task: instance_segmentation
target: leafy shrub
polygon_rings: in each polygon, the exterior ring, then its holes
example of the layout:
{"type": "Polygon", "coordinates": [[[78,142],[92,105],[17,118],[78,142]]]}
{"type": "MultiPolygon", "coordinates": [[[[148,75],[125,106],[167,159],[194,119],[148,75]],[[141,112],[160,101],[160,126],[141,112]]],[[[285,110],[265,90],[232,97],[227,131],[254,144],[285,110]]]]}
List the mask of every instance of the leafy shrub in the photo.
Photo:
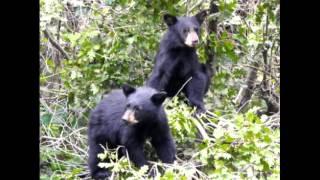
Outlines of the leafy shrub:
{"type": "MultiPolygon", "coordinates": [[[[41,94],[40,103],[40,159],[41,179],[78,179],[89,174],[86,164],[87,154],[87,139],[86,134],[89,111],[99,102],[103,94],[125,83],[141,86],[150,74],[159,41],[166,27],[162,20],[162,14],[168,12],[176,15],[193,14],[201,9],[209,9],[211,1],[180,0],[168,1],[117,0],[91,1],[40,0],[40,90],[41,94]],[[45,29],[70,58],[66,58],[44,34],[45,29]]],[[[256,115],[262,109],[268,109],[268,102],[256,91],[260,86],[267,85],[263,91],[277,97],[280,91],[279,70],[280,57],[279,22],[280,13],[278,0],[245,1],[227,0],[216,0],[220,12],[209,16],[203,26],[200,46],[197,51],[201,62],[205,62],[208,58],[207,50],[213,50],[215,75],[212,80],[210,89],[205,99],[207,109],[213,112],[210,116],[192,117],[194,110],[183,102],[184,97],[176,97],[168,101],[166,105],[171,130],[177,143],[178,159],[173,165],[159,163],[149,142],[146,146],[146,153],[158,173],[157,179],[279,179],[279,113],[272,116],[256,115]],[[243,87],[245,87],[248,68],[253,62],[258,63],[256,86],[251,98],[241,111],[234,101],[243,87]],[[208,34],[208,22],[215,17],[218,21],[217,32],[208,34]]],[[[113,177],[138,179],[147,178],[147,168],[137,169],[126,158],[114,159],[112,163],[101,165],[114,169],[113,177]]],[[[104,156],[112,157],[115,150],[106,150],[104,156]]]]}
{"type": "MultiPolygon", "coordinates": [[[[280,136],[279,129],[273,130],[261,119],[255,113],[256,109],[251,109],[245,114],[229,114],[222,116],[217,116],[213,118],[203,117],[199,119],[192,117],[185,104],[181,104],[177,103],[176,98],[169,103],[166,110],[169,116],[170,127],[176,141],[178,149],[178,160],[172,165],[159,162],[153,162],[154,166],[149,168],[155,168],[159,173],[156,179],[187,179],[193,176],[202,179],[258,179],[262,178],[269,179],[279,179],[280,157],[280,144],[279,140],[280,136]],[[207,138],[199,139],[197,135],[197,130],[200,127],[194,124],[195,120],[205,131],[207,138]],[[187,143],[188,148],[180,148],[186,146],[187,143]]],[[[148,178],[148,167],[138,170],[128,162],[128,158],[116,159],[115,151],[107,150],[104,154],[100,154],[100,157],[113,159],[112,163],[102,163],[100,167],[105,167],[109,169],[114,173],[114,177],[130,178],[135,179],[148,178]]]]}

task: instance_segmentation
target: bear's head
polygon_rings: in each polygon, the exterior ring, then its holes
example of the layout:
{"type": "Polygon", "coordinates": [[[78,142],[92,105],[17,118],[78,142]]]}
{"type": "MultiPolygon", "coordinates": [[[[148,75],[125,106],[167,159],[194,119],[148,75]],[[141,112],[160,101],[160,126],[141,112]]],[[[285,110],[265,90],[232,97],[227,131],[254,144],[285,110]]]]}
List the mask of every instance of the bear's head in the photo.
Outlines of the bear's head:
{"type": "Polygon", "coordinates": [[[143,87],[135,88],[131,86],[125,84],[122,88],[123,92],[126,97],[126,108],[124,113],[121,119],[131,124],[147,122],[145,121],[150,122],[158,119],[158,115],[163,111],[162,103],[163,103],[167,96],[168,95],[164,92],[159,92],[152,88],[148,87],[143,87]]]}
{"type": "Polygon", "coordinates": [[[194,47],[199,43],[200,27],[204,20],[207,15],[207,11],[205,10],[200,12],[194,16],[181,17],[177,17],[169,14],[165,14],[163,18],[169,29],[169,31],[171,31],[178,35],[180,37],[178,38],[181,42],[181,44],[183,44],[189,47],[194,47]]]}

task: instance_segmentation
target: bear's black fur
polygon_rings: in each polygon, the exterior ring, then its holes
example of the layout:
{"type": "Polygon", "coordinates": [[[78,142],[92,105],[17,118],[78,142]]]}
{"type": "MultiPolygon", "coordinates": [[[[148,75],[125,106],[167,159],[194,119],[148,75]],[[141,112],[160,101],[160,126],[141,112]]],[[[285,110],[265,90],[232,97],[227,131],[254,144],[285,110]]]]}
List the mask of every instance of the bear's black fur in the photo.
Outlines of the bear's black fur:
{"type": "MultiPolygon", "coordinates": [[[[99,144],[104,146],[107,144],[108,148],[114,149],[119,145],[124,146],[128,152],[130,160],[137,166],[140,167],[147,164],[143,151],[143,146],[147,138],[151,137],[151,143],[156,150],[158,157],[165,163],[173,163],[176,153],[175,144],[171,135],[167,120],[166,114],[162,106],[162,104],[166,97],[166,93],[156,91],[155,89],[148,87],[142,87],[136,88],[126,85],[120,90],[115,90],[108,94],[101,102],[91,113],[88,131],[89,151],[89,158],[88,162],[91,175],[94,179],[106,178],[109,174],[108,171],[97,166],[99,160],[96,155],[104,151],[99,144]]],[[[122,148],[119,152],[121,157],[126,152],[122,148]]]]}
{"type": "Polygon", "coordinates": [[[197,107],[197,113],[204,112],[205,110],[203,99],[205,94],[208,90],[212,75],[211,62],[204,64],[199,63],[195,47],[199,41],[200,27],[207,14],[207,11],[203,11],[194,16],[188,17],[177,17],[167,14],[163,17],[168,27],[168,30],[164,35],[160,43],[160,47],[155,59],[155,66],[149,79],[146,84],[160,91],[164,90],[167,92],[169,97],[173,97],[190,77],[193,77],[185,86],[182,91],[188,99],[191,105],[197,107]]]}

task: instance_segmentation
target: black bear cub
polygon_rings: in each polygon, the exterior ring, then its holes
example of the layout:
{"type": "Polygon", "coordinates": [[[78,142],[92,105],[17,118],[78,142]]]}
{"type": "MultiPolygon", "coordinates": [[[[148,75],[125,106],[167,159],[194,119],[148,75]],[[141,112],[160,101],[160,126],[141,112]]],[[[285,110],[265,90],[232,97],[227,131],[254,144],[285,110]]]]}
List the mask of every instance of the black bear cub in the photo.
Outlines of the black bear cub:
{"type": "Polygon", "coordinates": [[[172,163],[175,159],[176,150],[174,141],[171,135],[165,111],[162,104],[166,98],[166,93],[156,91],[155,89],[148,87],[143,87],[135,88],[125,84],[121,90],[114,90],[106,96],[96,108],[91,112],[88,131],[89,151],[89,158],[88,162],[91,175],[94,179],[102,179],[107,177],[110,175],[108,171],[97,166],[99,162],[99,160],[96,155],[104,151],[100,145],[100,144],[104,146],[107,144],[108,148],[113,149],[120,145],[126,147],[118,152],[122,157],[127,149],[131,161],[137,166],[140,167],[147,164],[144,154],[143,149],[144,144],[147,138],[151,138],[151,144],[156,150],[158,156],[163,163],[172,163]]]}
{"type": "Polygon", "coordinates": [[[207,15],[207,11],[202,11],[194,16],[184,17],[176,17],[168,14],[164,15],[164,20],[168,27],[168,29],[161,40],[159,49],[155,58],[155,65],[148,81],[147,80],[147,85],[160,91],[163,90],[167,92],[169,97],[173,97],[190,77],[192,78],[181,91],[185,94],[191,105],[196,107],[199,114],[206,111],[203,100],[205,94],[208,90],[212,75],[211,62],[204,64],[199,63],[196,51],[196,47],[199,43],[200,29],[202,23],[207,15]]]}

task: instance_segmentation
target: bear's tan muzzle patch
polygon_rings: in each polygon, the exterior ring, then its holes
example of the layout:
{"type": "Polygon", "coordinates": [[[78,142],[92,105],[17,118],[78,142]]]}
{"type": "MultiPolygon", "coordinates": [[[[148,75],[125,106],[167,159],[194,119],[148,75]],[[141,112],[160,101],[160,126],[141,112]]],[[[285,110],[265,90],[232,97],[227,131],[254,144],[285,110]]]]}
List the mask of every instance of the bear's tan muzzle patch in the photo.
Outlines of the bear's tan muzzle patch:
{"type": "Polygon", "coordinates": [[[193,29],[192,31],[191,31],[188,33],[184,43],[188,46],[190,47],[194,47],[198,44],[199,40],[199,38],[197,34],[193,29]]]}
{"type": "Polygon", "coordinates": [[[122,120],[124,120],[131,124],[139,123],[138,122],[135,118],[135,111],[133,110],[128,109],[128,111],[127,109],[122,117],[122,120]]]}

